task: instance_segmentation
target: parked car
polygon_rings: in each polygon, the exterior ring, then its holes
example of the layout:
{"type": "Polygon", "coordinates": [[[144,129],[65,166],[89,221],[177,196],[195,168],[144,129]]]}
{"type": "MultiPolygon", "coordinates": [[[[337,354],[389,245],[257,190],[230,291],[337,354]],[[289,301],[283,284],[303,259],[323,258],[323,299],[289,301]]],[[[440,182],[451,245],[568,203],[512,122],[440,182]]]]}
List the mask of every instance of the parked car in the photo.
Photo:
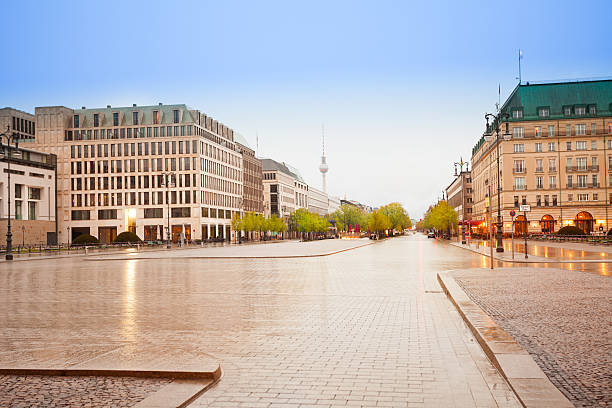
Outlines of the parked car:
{"type": "Polygon", "coordinates": [[[429,233],[428,231],[427,237],[430,238],[435,238],[435,233],[430,231],[429,233]]]}

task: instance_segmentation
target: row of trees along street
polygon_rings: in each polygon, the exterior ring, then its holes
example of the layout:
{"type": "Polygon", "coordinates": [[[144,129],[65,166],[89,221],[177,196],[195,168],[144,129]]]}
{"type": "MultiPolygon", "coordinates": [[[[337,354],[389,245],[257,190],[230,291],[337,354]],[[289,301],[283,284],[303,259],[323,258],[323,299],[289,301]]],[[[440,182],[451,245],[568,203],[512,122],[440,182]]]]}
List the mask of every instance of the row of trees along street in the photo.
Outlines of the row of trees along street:
{"type": "Polygon", "coordinates": [[[348,232],[355,231],[370,231],[378,236],[385,235],[385,231],[392,233],[393,230],[401,231],[412,227],[412,223],[407,212],[400,203],[395,202],[386,205],[369,213],[367,213],[358,207],[348,204],[343,204],[340,208],[330,215],[330,220],[334,222],[338,231],[344,231],[348,232]]]}
{"type": "Polygon", "coordinates": [[[450,229],[456,230],[458,223],[458,219],[456,211],[449,205],[447,201],[440,201],[434,206],[430,206],[430,207],[422,220],[417,223],[416,228],[419,230],[434,230],[438,233],[447,232],[450,238],[450,229]]]}
{"type": "Polygon", "coordinates": [[[259,239],[263,238],[266,239],[269,237],[268,233],[276,235],[277,234],[281,234],[287,230],[287,224],[282,219],[275,215],[268,217],[264,217],[263,215],[250,212],[241,216],[237,213],[233,216],[231,224],[234,231],[243,231],[247,237],[252,238],[253,233],[257,233],[259,239]]]}

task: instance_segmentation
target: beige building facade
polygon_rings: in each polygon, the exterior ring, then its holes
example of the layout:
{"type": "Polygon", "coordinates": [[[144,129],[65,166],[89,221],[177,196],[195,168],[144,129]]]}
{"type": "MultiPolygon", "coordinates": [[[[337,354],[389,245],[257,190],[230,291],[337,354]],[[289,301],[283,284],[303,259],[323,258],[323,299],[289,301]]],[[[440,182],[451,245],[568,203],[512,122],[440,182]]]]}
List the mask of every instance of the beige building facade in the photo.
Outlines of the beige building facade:
{"type": "Polygon", "coordinates": [[[243,158],[233,139],[233,130],[204,114],[185,105],[159,105],[143,106],[70,109],[62,106],[37,107],[35,111],[36,127],[36,140],[32,145],[40,150],[57,155],[58,197],[58,220],[61,243],[69,242],[84,232],[98,237],[102,242],[112,242],[119,232],[132,231],[145,241],[159,241],[171,236],[174,241],[221,238],[229,240],[232,234],[230,227],[232,214],[243,211],[243,158]]]}
{"type": "MultiPolygon", "coordinates": [[[[448,203],[457,212],[459,233],[460,235],[463,227],[464,229],[464,220],[466,223],[472,220],[472,203],[473,199],[472,194],[472,185],[471,172],[468,170],[464,170],[459,173],[445,190],[448,203]]],[[[468,225],[465,225],[466,233],[468,233],[468,225]]]]}
{"type": "MultiPolygon", "coordinates": [[[[504,233],[522,233],[526,230],[530,233],[549,233],[567,225],[576,225],[587,233],[607,232],[611,228],[612,214],[612,82],[612,80],[518,85],[500,110],[509,118],[500,122],[499,150],[500,154],[499,177],[501,181],[500,203],[504,233]],[[517,211],[521,205],[529,205],[531,210],[526,215],[517,211]],[[517,213],[512,224],[511,209],[517,213]]],[[[497,139],[493,128],[493,140],[489,141],[482,137],[473,150],[472,161],[473,201],[473,217],[480,232],[485,232],[487,225],[487,213],[490,204],[494,223],[497,216],[497,139]]]]}

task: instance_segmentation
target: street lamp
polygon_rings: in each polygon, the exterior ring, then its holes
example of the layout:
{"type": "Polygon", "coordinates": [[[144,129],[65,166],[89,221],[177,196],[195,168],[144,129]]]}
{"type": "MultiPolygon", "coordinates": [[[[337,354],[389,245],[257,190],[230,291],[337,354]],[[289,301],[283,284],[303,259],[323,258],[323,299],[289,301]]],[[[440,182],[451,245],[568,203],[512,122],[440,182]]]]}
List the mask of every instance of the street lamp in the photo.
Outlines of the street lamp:
{"type": "Polygon", "coordinates": [[[161,186],[167,189],[166,193],[167,211],[168,211],[167,218],[167,249],[171,248],[170,222],[170,188],[175,186],[175,182],[173,181],[173,177],[175,174],[171,172],[163,173],[161,174],[165,177],[162,180],[161,186]]]}
{"type": "Polygon", "coordinates": [[[10,128],[8,125],[5,133],[0,134],[0,148],[4,156],[7,160],[7,192],[8,216],[7,218],[8,222],[6,238],[6,249],[5,260],[13,260],[12,247],[11,216],[11,184],[10,180],[11,176],[10,164],[11,164],[12,151],[11,143],[14,143],[14,149],[18,149],[18,134],[14,133],[10,134],[10,128]],[[3,143],[5,137],[7,142],[5,146],[3,143]]]}
{"type": "Polygon", "coordinates": [[[462,179],[461,189],[462,191],[462,225],[461,229],[462,233],[462,239],[461,243],[464,245],[466,244],[465,231],[465,190],[464,186],[465,178],[463,171],[463,166],[466,165],[466,173],[468,170],[469,163],[465,162],[461,158],[460,162],[454,162],[455,168],[455,175],[457,178],[457,165],[460,169],[459,175],[462,179]]]}
{"type": "Polygon", "coordinates": [[[499,126],[502,121],[506,123],[506,128],[503,136],[504,140],[510,140],[510,135],[508,131],[508,120],[510,117],[506,112],[501,112],[496,115],[489,113],[485,114],[486,124],[486,129],[483,136],[484,136],[485,141],[490,142],[494,140],[493,137],[492,130],[495,130],[495,136],[497,159],[497,218],[496,229],[497,227],[496,239],[497,243],[496,252],[504,252],[503,244],[502,240],[503,238],[502,227],[503,229],[500,204],[500,194],[501,190],[500,177],[500,161],[499,146],[500,142],[499,138],[500,126],[499,126]],[[489,125],[489,119],[493,118],[493,123],[489,125]]]}

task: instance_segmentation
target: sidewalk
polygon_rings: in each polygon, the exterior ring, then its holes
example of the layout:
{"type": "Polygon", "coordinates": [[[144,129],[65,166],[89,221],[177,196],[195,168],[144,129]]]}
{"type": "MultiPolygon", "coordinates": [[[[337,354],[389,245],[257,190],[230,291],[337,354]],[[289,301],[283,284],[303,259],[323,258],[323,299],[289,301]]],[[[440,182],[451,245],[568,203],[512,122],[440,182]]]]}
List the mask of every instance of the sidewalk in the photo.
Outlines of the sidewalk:
{"type": "MultiPolygon", "coordinates": [[[[519,242],[515,242],[515,251],[513,259],[510,249],[507,244],[503,253],[498,253],[493,248],[493,258],[499,261],[521,263],[574,263],[578,262],[585,263],[612,263],[612,257],[608,257],[605,252],[603,256],[599,252],[585,249],[595,249],[593,248],[574,248],[564,247],[560,245],[555,247],[546,243],[532,241],[528,241],[527,245],[529,250],[528,259],[523,252],[516,251],[518,246],[523,251],[524,245],[519,242]],[[543,257],[533,254],[532,247],[547,255],[543,257]],[[563,251],[555,251],[554,248],[559,248],[566,249],[571,252],[564,254],[563,251]],[[574,251],[580,251],[580,256],[574,256],[574,251]]],[[[471,251],[485,256],[490,257],[491,251],[487,241],[473,241],[469,245],[456,242],[450,242],[451,245],[471,251]],[[484,242],[488,245],[483,245],[484,242]]]]}

